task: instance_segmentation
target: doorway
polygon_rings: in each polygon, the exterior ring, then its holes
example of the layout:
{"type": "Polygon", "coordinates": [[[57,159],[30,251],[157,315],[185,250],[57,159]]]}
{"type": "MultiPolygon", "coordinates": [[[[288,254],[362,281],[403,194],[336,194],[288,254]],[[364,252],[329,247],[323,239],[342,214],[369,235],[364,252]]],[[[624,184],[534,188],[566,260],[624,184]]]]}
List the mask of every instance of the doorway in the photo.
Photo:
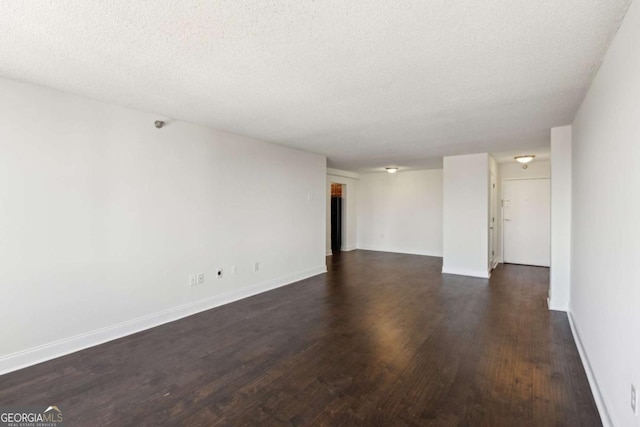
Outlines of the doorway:
{"type": "Polygon", "coordinates": [[[521,264],[550,267],[550,178],[540,178],[538,179],[505,179],[503,185],[503,259],[505,263],[521,264]]]}
{"type": "Polygon", "coordinates": [[[345,184],[331,183],[330,222],[331,231],[330,234],[331,251],[333,254],[341,252],[344,239],[344,233],[345,205],[344,201],[345,191],[345,184]]]}

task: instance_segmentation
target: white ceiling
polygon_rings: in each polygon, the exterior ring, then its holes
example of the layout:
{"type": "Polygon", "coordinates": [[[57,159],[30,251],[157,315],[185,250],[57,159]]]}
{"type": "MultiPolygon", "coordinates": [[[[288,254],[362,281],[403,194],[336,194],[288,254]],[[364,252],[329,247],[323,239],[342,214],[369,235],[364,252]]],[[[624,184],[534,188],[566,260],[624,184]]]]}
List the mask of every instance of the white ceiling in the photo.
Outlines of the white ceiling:
{"type": "Polygon", "coordinates": [[[570,123],[631,0],[439,0],[423,1],[374,0],[360,1],[328,0],[130,1],[0,1],[0,76],[46,86],[103,100],[327,155],[330,167],[365,172],[391,164],[409,168],[439,167],[443,155],[484,152],[548,151],[549,128],[570,123]]]}

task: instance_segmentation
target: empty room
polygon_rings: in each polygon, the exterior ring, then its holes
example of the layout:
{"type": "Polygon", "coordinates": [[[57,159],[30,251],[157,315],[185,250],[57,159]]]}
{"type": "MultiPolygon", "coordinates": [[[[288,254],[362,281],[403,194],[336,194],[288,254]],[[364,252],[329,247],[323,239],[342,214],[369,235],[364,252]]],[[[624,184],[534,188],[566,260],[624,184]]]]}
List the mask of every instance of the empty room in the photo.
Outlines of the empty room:
{"type": "Polygon", "coordinates": [[[640,426],[640,54],[640,5],[632,0],[339,2],[335,1],[33,1],[0,0],[0,426],[640,426]]]}

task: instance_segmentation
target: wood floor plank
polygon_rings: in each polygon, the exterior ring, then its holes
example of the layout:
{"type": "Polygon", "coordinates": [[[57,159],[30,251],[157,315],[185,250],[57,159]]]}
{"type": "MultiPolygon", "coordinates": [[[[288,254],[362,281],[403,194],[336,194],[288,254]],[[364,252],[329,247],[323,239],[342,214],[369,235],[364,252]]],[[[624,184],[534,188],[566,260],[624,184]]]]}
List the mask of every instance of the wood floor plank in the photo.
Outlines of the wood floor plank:
{"type": "Polygon", "coordinates": [[[327,258],[328,273],[89,349],[5,375],[0,377],[0,405],[55,404],[62,409],[69,426],[384,426],[596,426],[601,424],[565,313],[546,310],[549,270],[545,268],[500,264],[489,280],[441,274],[441,258],[354,250],[327,258]]]}

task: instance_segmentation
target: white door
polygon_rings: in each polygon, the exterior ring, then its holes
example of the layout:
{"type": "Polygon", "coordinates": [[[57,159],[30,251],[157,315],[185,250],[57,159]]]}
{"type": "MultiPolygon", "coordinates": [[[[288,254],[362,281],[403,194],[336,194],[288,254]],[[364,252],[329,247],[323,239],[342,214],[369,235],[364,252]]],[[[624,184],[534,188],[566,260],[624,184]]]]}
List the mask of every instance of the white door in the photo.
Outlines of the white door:
{"type": "Polygon", "coordinates": [[[505,180],[503,188],[503,257],[505,263],[510,263],[543,266],[550,266],[550,179],[531,179],[505,180]]]}

